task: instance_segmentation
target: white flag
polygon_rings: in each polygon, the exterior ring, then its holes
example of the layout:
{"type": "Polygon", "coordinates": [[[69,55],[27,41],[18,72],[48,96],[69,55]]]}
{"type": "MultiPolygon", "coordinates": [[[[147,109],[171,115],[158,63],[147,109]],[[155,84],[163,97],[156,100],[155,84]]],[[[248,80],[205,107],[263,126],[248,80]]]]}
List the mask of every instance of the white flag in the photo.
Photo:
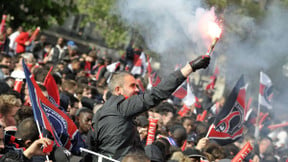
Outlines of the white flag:
{"type": "Polygon", "coordinates": [[[260,105],[264,106],[271,110],[272,108],[272,100],[273,96],[272,87],[272,82],[270,78],[269,79],[268,75],[262,72],[260,72],[260,84],[259,93],[259,97],[258,101],[260,105]]]}

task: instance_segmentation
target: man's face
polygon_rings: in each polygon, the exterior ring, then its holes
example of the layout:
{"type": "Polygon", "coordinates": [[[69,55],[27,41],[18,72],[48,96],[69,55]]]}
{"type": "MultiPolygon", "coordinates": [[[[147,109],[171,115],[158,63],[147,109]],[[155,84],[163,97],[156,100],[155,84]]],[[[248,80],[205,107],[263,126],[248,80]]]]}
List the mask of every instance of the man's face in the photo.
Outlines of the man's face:
{"type": "Polygon", "coordinates": [[[16,114],[16,113],[18,110],[20,108],[15,106],[10,109],[10,112],[7,113],[4,117],[5,127],[12,126],[16,126],[16,122],[14,118],[16,114]]]}
{"type": "Polygon", "coordinates": [[[80,62],[75,62],[71,64],[73,65],[72,66],[73,70],[78,71],[80,68],[80,62]]]}
{"type": "Polygon", "coordinates": [[[12,66],[11,65],[11,59],[9,58],[3,58],[3,59],[0,64],[2,65],[6,65],[8,67],[12,66]]]}
{"type": "Polygon", "coordinates": [[[138,94],[139,90],[137,87],[137,83],[134,77],[130,75],[126,75],[124,78],[124,83],[122,87],[119,87],[119,93],[124,96],[126,97],[130,97],[135,94],[138,94]]]}
{"type": "Polygon", "coordinates": [[[265,138],[261,140],[259,144],[259,150],[260,154],[263,154],[267,152],[265,151],[269,148],[267,147],[273,147],[271,145],[271,141],[268,139],[265,138]]]}
{"type": "Polygon", "coordinates": [[[183,126],[186,130],[187,135],[188,134],[192,131],[193,125],[193,124],[192,120],[187,119],[183,122],[183,126]]]}
{"type": "Polygon", "coordinates": [[[82,96],[84,96],[90,98],[92,97],[92,94],[91,89],[88,89],[84,88],[83,91],[82,96]]]}
{"type": "Polygon", "coordinates": [[[75,116],[77,111],[79,108],[79,102],[75,102],[71,105],[70,103],[67,109],[68,114],[71,116],[75,116]]]}
{"type": "Polygon", "coordinates": [[[171,122],[171,120],[173,117],[174,116],[172,112],[167,112],[167,114],[166,115],[162,115],[163,125],[165,125],[165,127],[170,120],[171,122]]]}
{"type": "Polygon", "coordinates": [[[57,44],[61,46],[62,46],[64,42],[63,38],[59,37],[61,38],[58,38],[57,44]]]}
{"type": "Polygon", "coordinates": [[[85,113],[81,113],[79,116],[79,129],[82,134],[84,133],[84,134],[88,133],[88,132],[90,129],[92,125],[92,120],[93,114],[86,112],[85,113]]]}

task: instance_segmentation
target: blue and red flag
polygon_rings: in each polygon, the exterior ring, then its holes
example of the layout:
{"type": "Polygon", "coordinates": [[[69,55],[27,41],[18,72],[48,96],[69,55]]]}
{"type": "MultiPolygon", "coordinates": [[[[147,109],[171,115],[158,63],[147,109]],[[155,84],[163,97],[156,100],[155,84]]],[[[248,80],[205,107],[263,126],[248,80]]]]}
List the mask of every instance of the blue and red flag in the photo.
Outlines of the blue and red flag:
{"type": "Polygon", "coordinates": [[[225,145],[233,142],[237,140],[242,136],[245,114],[245,103],[246,89],[243,76],[242,75],[233,89],[223,107],[216,117],[213,124],[210,127],[208,134],[209,139],[211,139],[215,140],[218,144],[223,145],[225,145]]]}
{"type": "Polygon", "coordinates": [[[80,135],[76,125],[68,116],[48,100],[43,94],[33,77],[31,75],[23,59],[23,66],[26,79],[28,86],[30,98],[32,105],[34,117],[39,127],[46,129],[51,132],[52,135],[57,146],[63,146],[67,149],[69,149],[72,153],[76,154],[80,154],[80,147],[84,147],[85,144],[80,135]]]}

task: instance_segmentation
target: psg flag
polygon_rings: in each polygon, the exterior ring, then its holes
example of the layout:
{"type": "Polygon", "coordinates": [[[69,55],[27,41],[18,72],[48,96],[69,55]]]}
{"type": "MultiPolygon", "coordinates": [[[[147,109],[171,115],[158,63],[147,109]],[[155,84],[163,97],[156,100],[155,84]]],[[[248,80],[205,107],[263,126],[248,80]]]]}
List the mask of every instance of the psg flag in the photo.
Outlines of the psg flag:
{"type": "Polygon", "coordinates": [[[80,147],[85,147],[85,144],[80,135],[76,125],[68,116],[48,100],[43,94],[41,90],[34,79],[31,75],[23,59],[23,67],[26,79],[28,86],[30,98],[32,105],[33,112],[35,120],[37,124],[40,128],[48,130],[53,136],[57,146],[62,146],[69,150],[74,154],[80,154],[80,147]]]}
{"type": "Polygon", "coordinates": [[[242,136],[245,113],[245,99],[246,91],[243,74],[242,75],[233,89],[228,98],[227,101],[219,113],[216,117],[213,124],[210,127],[208,134],[209,139],[215,140],[218,144],[222,145],[226,145],[227,144],[232,143],[237,140],[242,136]]]}
{"type": "Polygon", "coordinates": [[[272,85],[272,81],[271,80],[268,76],[268,75],[262,72],[260,72],[260,80],[259,97],[259,104],[271,110],[272,108],[272,102],[273,94],[272,89],[273,89],[272,85]]]}

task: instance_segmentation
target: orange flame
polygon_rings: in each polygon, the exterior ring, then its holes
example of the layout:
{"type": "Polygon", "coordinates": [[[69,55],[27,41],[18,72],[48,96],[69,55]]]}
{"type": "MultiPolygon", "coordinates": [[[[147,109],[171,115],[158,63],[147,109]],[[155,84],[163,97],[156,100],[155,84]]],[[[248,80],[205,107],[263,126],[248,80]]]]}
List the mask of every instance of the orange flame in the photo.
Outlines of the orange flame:
{"type": "Polygon", "coordinates": [[[222,30],[218,24],[214,22],[209,22],[208,25],[208,31],[209,37],[210,35],[213,39],[217,38],[220,38],[220,36],[222,32],[222,30]]]}

